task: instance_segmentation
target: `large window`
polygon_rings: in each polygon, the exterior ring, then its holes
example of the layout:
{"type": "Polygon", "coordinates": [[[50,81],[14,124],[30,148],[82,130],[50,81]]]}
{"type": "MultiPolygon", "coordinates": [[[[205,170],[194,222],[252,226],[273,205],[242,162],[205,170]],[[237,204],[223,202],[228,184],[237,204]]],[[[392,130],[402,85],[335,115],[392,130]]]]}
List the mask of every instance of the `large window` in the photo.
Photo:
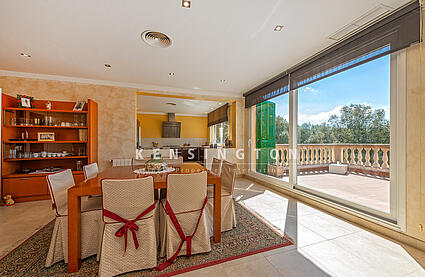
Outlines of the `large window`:
{"type": "Polygon", "coordinates": [[[229,139],[229,122],[227,121],[217,124],[216,124],[210,127],[210,144],[216,144],[216,145],[221,147],[225,145],[227,139],[229,139]]]}
{"type": "Polygon", "coordinates": [[[298,90],[297,175],[297,185],[301,188],[326,197],[338,199],[387,213],[390,213],[390,172],[389,168],[390,140],[390,56],[388,55],[303,87],[298,90]]]}
{"type": "Polygon", "coordinates": [[[391,137],[396,129],[390,125],[391,114],[396,117],[396,111],[391,109],[390,98],[397,94],[393,78],[397,78],[392,67],[397,65],[397,54],[385,56],[307,85],[293,91],[252,106],[251,150],[252,172],[260,177],[265,176],[272,182],[295,188],[358,210],[384,218],[394,219],[397,202],[397,187],[390,177],[390,154],[393,148],[391,137]]]}

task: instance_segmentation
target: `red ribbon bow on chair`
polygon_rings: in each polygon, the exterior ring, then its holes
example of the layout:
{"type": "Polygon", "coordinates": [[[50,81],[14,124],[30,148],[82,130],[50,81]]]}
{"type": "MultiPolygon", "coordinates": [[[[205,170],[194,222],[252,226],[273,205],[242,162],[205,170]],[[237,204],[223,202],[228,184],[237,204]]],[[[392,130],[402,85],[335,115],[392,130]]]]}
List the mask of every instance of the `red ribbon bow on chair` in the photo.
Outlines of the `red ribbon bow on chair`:
{"type": "Polygon", "coordinates": [[[110,218],[119,222],[125,223],[124,225],[119,228],[115,234],[115,236],[120,237],[124,236],[125,240],[125,249],[124,253],[126,252],[127,246],[127,232],[129,228],[131,232],[136,250],[139,246],[138,240],[136,232],[139,228],[137,224],[135,224],[135,222],[150,212],[155,209],[156,204],[154,203],[133,220],[128,220],[123,218],[112,212],[105,209],[103,209],[103,216],[110,218]]]}
{"type": "Polygon", "coordinates": [[[208,201],[208,196],[205,199],[196,223],[195,228],[193,232],[189,237],[185,235],[181,226],[177,218],[168,201],[166,201],[165,208],[166,211],[178,233],[181,240],[180,244],[179,244],[178,248],[171,258],[167,260],[156,268],[159,272],[160,271],[171,265],[175,261],[183,246],[184,242],[186,242],[186,257],[191,257],[192,239],[195,235],[197,231],[203,212],[208,201]]]}

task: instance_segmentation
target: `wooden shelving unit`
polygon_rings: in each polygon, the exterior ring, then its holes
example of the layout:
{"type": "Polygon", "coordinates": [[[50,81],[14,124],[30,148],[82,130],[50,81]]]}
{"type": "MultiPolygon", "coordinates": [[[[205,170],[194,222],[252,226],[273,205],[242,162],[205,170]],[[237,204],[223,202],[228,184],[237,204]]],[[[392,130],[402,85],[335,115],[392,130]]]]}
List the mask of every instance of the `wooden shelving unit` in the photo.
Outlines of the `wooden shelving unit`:
{"type": "Polygon", "coordinates": [[[3,141],[3,143],[14,144],[23,144],[27,143],[34,144],[39,144],[54,143],[52,144],[59,143],[88,143],[88,141],[48,141],[44,142],[40,141],[3,141]]]}
{"type": "Polygon", "coordinates": [[[4,125],[4,127],[21,128],[42,128],[57,129],[55,128],[62,129],[86,129],[89,127],[81,126],[83,127],[77,126],[34,126],[16,125],[4,125]]]}
{"type": "Polygon", "coordinates": [[[76,102],[51,101],[52,109],[45,109],[47,100],[34,100],[34,109],[17,108],[17,98],[2,93],[2,105],[3,121],[1,125],[2,131],[2,146],[1,157],[2,167],[1,171],[2,177],[2,196],[9,194],[18,202],[50,199],[46,178],[47,173],[34,173],[45,168],[55,168],[72,169],[75,181],[80,183],[84,178],[81,165],[97,162],[98,154],[97,138],[98,116],[97,103],[89,99],[86,104],[83,111],[72,111],[76,102]],[[55,141],[37,141],[37,132],[53,132],[55,136],[55,141]],[[51,153],[51,157],[42,157],[41,152],[51,153]],[[66,156],[52,156],[59,153],[66,153],[66,156]],[[85,133],[85,139],[81,139],[80,131],[85,133]],[[15,140],[23,137],[27,136],[27,140],[15,140]],[[63,121],[67,126],[63,126],[63,121]]]}

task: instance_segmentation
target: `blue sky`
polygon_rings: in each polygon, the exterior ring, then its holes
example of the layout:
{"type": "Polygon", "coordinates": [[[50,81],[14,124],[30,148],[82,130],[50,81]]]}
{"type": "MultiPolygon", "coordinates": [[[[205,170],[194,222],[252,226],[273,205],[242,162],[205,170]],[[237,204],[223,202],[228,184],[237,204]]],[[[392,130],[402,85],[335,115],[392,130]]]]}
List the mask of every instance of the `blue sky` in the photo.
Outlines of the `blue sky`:
{"type": "MultiPolygon", "coordinates": [[[[299,125],[305,122],[318,123],[326,122],[330,115],[334,114],[338,114],[342,106],[352,104],[367,104],[375,109],[382,108],[386,110],[386,118],[389,119],[390,85],[390,54],[375,60],[348,70],[300,88],[298,101],[299,105],[298,113],[299,125]]],[[[289,93],[269,100],[276,103],[276,114],[288,119],[289,109],[289,93]]]]}

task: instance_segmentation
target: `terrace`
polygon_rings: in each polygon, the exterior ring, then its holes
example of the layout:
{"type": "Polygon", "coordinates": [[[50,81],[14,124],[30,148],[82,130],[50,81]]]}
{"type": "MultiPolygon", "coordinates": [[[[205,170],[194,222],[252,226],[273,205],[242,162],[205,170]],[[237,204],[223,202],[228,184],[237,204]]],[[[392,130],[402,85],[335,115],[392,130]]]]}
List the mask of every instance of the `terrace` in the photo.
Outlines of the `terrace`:
{"type": "MultiPolygon", "coordinates": [[[[389,212],[390,205],[389,192],[390,187],[389,176],[389,156],[390,150],[388,144],[317,144],[313,145],[299,144],[298,149],[297,169],[298,169],[297,183],[304,187],[339,198],[345,199],[380,211],[389,212]],[[342,175],[334,174],[329,171],[329,164],[343,164],[347,165],[347,175],[342,175]]],[[[276,144],[276,164],[267,164],[267,174],[273,176],[289,181],[289,146],[286,144],[276,144]]]]}

